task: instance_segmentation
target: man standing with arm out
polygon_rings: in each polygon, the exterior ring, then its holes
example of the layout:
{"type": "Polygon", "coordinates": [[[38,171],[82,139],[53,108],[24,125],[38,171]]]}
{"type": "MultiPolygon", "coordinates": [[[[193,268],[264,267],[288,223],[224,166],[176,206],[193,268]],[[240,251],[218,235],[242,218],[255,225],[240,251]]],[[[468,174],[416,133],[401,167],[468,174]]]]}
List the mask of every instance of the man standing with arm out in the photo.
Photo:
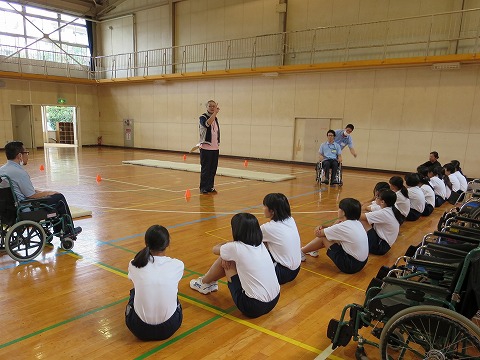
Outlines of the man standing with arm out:
{"type": "Polygon", "coordinates": [[[348,145],[350,151],[352,155],[356,158],[357,154],[353,146],[353,140],[350,134],[352,133],[354,129],[354,125],[352,124],[348,124],[345,128],[344,130],[340,129],[339,130],[335,130],[335,142],[340,145],[340,146],[342,150],[348,145]]]}
{"type": "Polygon", "coordinates": [[[216,116],[220,110],[217,103],[213,100],[209,100],[207,104],[207,112],[203,114],[199,117],[199,134],[200,162],[201,166],[200,187],[200,191],[202,194],[215,193],[214,181],[218,165],[220,137],[220,130],[218,120],[216,116]]]}

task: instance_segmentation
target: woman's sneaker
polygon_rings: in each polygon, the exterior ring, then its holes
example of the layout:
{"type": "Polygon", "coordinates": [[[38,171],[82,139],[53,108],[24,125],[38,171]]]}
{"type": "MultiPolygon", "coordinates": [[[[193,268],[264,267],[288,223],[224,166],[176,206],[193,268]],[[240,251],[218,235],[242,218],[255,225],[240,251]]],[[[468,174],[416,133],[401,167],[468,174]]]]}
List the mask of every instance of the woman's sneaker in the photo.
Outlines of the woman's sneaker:
{"type": "Polygon", "coordinates": [[[190,281],[190,287],[195,290],[203,294],[209,294],[210,292],[217,291],[218,289],[218,284],[216,281],[211,283],[204,284],[201,277],[200,278],[194,279],[190,281]]]}
{"type": "Polygon", "coordinates": [[[308,252],[307,254],[313,257],[318,257],[319,255],[318,251],[310,251],[312,252],[308,252]]]}

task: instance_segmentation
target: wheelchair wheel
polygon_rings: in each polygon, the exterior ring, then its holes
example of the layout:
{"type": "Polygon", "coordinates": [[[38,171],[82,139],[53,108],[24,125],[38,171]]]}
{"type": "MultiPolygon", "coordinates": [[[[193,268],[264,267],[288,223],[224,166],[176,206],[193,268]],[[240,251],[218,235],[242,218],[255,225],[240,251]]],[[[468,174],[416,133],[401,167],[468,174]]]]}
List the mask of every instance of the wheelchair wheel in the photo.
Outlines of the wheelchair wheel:
{"type": "Polygon", "coordinates": [[[407,308],[397,313],[384,326],[380,339],[380,352],[383,360],[404,359],[432,359],[436,360],[451,359],[480,359],[480,328],[463,316],[451,310],[435,306],[423,305],[407,308]]]}
{"type": "Polygon", "coordinates": [[[74,241],[69,238],[64,238],[61,242],[61,248],[64,250],[71,250],[74,246],[74,241]]]}
{"type": "Polygon", "coordinates": [[[29,220],[25,220],[17,223],[10,227],[5,238],[5,247],[7,252],[11,258],[17,261],[25,261],[32,260],[42,252],[45,245],[45,234],[42,226],[35,222],[29,220]]]}

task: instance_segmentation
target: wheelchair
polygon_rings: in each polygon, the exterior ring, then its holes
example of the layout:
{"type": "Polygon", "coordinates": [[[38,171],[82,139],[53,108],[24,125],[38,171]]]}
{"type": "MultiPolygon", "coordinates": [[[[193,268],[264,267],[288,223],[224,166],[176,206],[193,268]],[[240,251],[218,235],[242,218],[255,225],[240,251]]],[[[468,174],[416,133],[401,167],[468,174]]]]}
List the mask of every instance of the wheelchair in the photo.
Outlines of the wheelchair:
{"type": "Polygon", "coordinates": [[[29,199],[22,201],[18,201],[14,192],[10,177],[0,174],[0,250],[5,250],[10,257],[19,262],[32,260],[42,252],[46,244],[52,242],[54,236],[60,237],[61,245],[62,249],[69,250],[73,248],[76,237],[75,235],[64,236],[73,233],[73,222],[69,215],[58,216],[54,206],[48,205],[42,202],[42,198],[36,199],[29,199]],[[62,230],[56,234],[53,230],[53,228],[60,226],[62,230]]]}
{"type": "MultiPolygon", "coordinates": [[[[325,180],[325,172],[323,168],[322,163],[324,161],[318,161],[315,167],[316,169],[316,181],[318,184],[322,184],[325,180]]],[[[342,163],[340,163],[339,162],[337,171],[335,175],[334,180],[337,184],[339,186],[343,186],[342,175],[342,163]]]]}
{"type": "Polygon", "coordinates": [[[364,304],[349,304],[344,307],[339,320],[332,319],[328,325],[327,336],[332,342],[332,347],[346,346],[352,339],[358,343],[355,355],[356,359],[368,359],[363,345],[372,345],[380,350],[381,358],[385,360],[400,359],[480,359],[480,328],[470,320],[477,312],[480,304],[474,300],[480,295],[475,287],[477,274],[480,270],[480,233],[476,232],[469,237],[447,232],[436,232],[426,235],[413,257],[402,257],[406,265],[400,266],[396,263],[392,268],[382,268],[367,288],[364,304]],[[363,336],[359,332],[363,327],[371,328],[371,334],[377,341],[363,336]],[[468,246],[463,251],[449,245],[465,245],[465,241],[468,246]],[[445,258],[451,262],[443,262],[445,258]]]}

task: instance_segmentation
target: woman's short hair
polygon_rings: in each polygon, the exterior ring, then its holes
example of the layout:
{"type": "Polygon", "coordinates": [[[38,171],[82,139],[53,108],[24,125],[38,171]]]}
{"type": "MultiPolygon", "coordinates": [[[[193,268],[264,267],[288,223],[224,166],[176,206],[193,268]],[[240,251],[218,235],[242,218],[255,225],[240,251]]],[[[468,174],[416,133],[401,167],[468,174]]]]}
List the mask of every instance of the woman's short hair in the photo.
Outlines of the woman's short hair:
{"type": "Polygon", "coordinates": [[[405,181],[406,185],[411,187],[418,186],[418,185],[420,182],[420,178],[418,174],[414,173],[410,173],[406,175],[405,176],[405,181]]]}
{"type": "Polygon", "coordinates": [[[395,192],[389,189],[383,189],[379,191],[379,193],[378,197],[385,202],[385,203],[387,207],[393,207],[397,199],[397,196],[395,192]]]}
{"type": "Polygon", "coordinates": [[[263,205],[273,212],[272,221],[281,221],[285,220],[291,216],[291,211],[288,199],[284,194],[280,193],[270,193],[265,196],[263,200],[263,205]]]}
{"type": "Polygon", "coordinates": [[[361,215],[361,206],[360,202],[356,199],[352,198],[345,198],[341,200],[339,204],[339,208],[345,213],[345,217],[349,220],[359,220],[361,215]]]}
{"type": "Polygon", "coordinates": [[[257,218],[253,215],[248,213],[238,213],[233,216],[231,220],[232,233],[234,241],[239,241],[252,246],[258,246],[262,243],[263,237],[257,218]]]}

